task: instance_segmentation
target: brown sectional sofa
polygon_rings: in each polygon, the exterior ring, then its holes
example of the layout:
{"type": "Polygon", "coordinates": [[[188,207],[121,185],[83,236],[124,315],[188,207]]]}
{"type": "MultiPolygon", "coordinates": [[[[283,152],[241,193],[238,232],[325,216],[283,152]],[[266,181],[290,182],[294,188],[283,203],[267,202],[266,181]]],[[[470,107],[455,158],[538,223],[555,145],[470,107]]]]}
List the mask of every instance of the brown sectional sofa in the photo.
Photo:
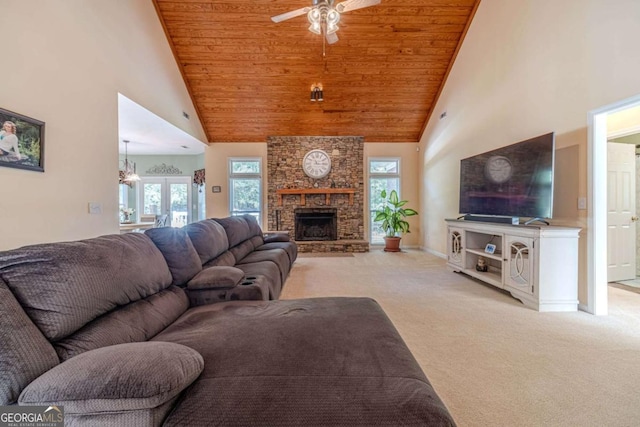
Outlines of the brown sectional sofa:
{"type": "Polygon", "coordinates": [[[154,228],[145,232],[153,241],[163,254],[172,274],[174,285],[186,287],[192,306],[222,301],[255,299],[268,300],[278,299],[287,276],[297,256],[297,246],[287,235],[277,234],[265,236],[254,217],[249,215],[217,219],[211,219],[189,224],[181,229],[171,228],[154,228]]]}
{"type": "Polygon", "coordinates": [[[0,253],[0,405],[56,405],[64,407],[66,425],[143,426],[255,425],[276,426],[322,425],[364,426],[379,425],[454,425],[454,421],[386,315],[375,301],[367,298],[325,298],[276,301],[296,254],[295,244],[278,235],[270,242],[250,218],[232,218],[196,222],[180,229],[106,236],[80,241],[34,245],[0,253]]]}

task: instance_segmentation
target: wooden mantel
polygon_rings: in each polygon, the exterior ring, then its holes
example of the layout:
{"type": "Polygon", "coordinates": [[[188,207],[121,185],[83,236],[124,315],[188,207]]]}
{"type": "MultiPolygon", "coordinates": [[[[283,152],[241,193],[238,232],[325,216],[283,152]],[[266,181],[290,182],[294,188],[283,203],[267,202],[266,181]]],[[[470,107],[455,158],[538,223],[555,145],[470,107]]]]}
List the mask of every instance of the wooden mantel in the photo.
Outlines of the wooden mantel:
{"type": "Polygon", "coordinates": [[[276,192],[279,206],[283,205],[282,198],[283,195],[300,195],[300,205],[304,206],[306,202],[304,197],[308,194],[325,194],[326,198],[326,205],[330,205],[330,198],[332,194],[349,194],[349,204],[353,205],[355,190],[351,188],[307,188],[305,189],[277,189],[276,192]]]}

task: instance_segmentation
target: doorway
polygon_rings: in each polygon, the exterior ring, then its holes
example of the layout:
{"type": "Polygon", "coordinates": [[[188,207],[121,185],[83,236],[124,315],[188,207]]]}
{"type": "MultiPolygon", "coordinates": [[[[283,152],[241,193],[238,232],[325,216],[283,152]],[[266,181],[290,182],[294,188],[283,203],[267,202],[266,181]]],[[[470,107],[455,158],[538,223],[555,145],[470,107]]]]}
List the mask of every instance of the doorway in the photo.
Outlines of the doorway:
{"type": "Polygon", "coordinates": [[[172,227],[181,227],[191,222],[191,210],[192,186],[190,177],[173,177],[142,177],[138,185],[139,193],[138,201],[141,220],[145,219],[153,221],[155,215],[167,214],[169,219],[168,225],[172,227]]]}
{"type": "Polygon", "coordinates": [[[587,264],[587,306],[582,308],[591,313],[598,315],[606,315],[608,311],[608,282],[607,278],[608,270],[608,188],[607,169],[608,157],[607,153],[608,127],[607,120],[610,115],[633,108],[640,107],[640,95],[597,109],[589,113],[588,119],[588,221],[587,264]]]}

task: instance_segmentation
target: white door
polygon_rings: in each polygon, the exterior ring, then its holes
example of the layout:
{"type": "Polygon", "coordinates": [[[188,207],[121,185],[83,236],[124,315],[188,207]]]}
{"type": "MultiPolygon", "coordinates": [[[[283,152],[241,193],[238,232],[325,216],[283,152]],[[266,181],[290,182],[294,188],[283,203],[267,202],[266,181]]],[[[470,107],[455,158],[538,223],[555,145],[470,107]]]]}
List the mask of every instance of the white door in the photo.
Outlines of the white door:
{"type": "Polygon", "coordinates": [[[608,147],[607,203],[608,221],[608,234],[607,238],[608,252],[608,281],[611,282],[634,279],[636,275],[636,228],[635,171],[635,146],[631,144],[613,143],[609,142],[608,147]]]}
{"type": "Polygon", "coordinates": [[[140,193],[139,199],[141,216],[168,214],[169,218],[168,224],[172,227],[182,227],[191,221],[191,177],[143,177],[139,183],[140,193]]]}

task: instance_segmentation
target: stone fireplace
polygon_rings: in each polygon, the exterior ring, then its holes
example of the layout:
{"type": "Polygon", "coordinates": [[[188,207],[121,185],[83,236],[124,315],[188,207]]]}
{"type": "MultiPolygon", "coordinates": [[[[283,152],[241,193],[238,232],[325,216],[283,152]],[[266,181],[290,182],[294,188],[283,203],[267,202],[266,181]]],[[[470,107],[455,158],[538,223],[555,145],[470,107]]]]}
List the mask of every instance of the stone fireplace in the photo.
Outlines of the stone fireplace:
{"type": "Polygon", "coordinates": [[[364,186],[364,141],[362,137],[354,136],[335,136],[331,137],[313,136],[275,136],[267,138],[268,204],[268,230],[277,231],[288,231],[298,244],[300,252],[368,252],[368,243],[365,239],[364,186]],[[331,158],[331,169],[328,175],[319,179],[313,179],[306,175],[302,167],[302,160],[307,152],[320,149],[326,152],[331,158]],[[307,222],[306,228],[300,228],[300,221],[307,222]]]}
{"type": "Polygon", "coordinates": [[[333,208],[297,208],[294,210],[295,218],[295,241],[301,241],[326,240],[337,240],[337,209],[333,208]]]}

